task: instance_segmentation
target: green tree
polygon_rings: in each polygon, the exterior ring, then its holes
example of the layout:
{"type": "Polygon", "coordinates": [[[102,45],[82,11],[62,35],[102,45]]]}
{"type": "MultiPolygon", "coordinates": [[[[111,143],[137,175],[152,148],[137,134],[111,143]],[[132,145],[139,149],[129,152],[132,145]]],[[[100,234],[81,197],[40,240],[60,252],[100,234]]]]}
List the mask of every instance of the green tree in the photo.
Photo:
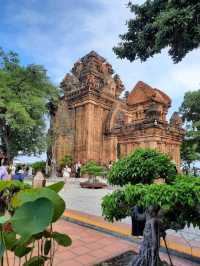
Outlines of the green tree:
{"type": "Polygon", "coordinates": [[[189,92],[185,93],[184,99],[182,104],[180,108],[180,112],[182,115],[183,121],[185,122],[186,130],[186,136],[182,146],[181,152],[181,156],[183,160],[187,163],[188,168],[190,168],[191,163],[197,160],[199,160],[200,148],[200,90],[196,90],[198,91],[189,92]]]}
{"type": "Polygon", "coordinates": [[[197,177],[181,176],[177,176],[174,181],[170,184],[162,183],[164,184],[149,184],[151,185],[137,184],[135,185],[129,184],[125,186],[121,189],[117,190],[111,194],[104,197],[102,205],[103,211],[103,215],[110,221],[120,220],[126,217],[131,215],[131,211],[133,206],[137,206],[142,207],[145,211],[151,206],[156,206],[163,210],[165,216],[164,218],[165,222],[163,225],[165,230],[170,229],[176,229],[174,230],[183,229],[187,225],[189,226],[192,222],[194,226],[200,226],[200,179],[197,177]]]}
{"type": "Polygon", "coordinates": [[[193,178],[185,176],[177,176],[174,165],[167,156],[153,150],[138,149],[132,154],[114,164],[108,176],[108,181],[114,185],[121,185],[123,187],[104,197],[102,204],[103,215],[110,221],[120,220],[128,216],[132,216],[133,226],[133,233],[140,225],[140,231],[136,232],[139,236],[145,225],[145,232],[143,242],[138,256],[134,265],[166,265],[161,263],[159,256],[159,247],[160,237],[165,238],[165,231],[170,228],[173,229],[180,229],[189,224],[200,225],[200,213],[199,209],[200,205],[200,182],[199,178],[193,178]],[[155,182],[158,177],[163,178],[164,183],[157,183],[155,182]],[[156,259],[157,263],[152,264],[152,259],[156,259]],[[144,221],[143,227],[141,227],[141,221],[144,221]],[[153,253],[148,252],[149,247],[153,253]],[[154,232],[157,236],[153,236],[154,232]]]}
{"type": "Polygon", "coordinates": [[[85,164],[85,165],[81,167],[81,175],[86,174],[90,175],[89,176],[89,181],[91,178],[92,183],[93,183],[97,182],[96,177],[101,176],[103,176],[105,174],[105,170],[103,166],[99,165],[94,161],[90,161],[85,164]]]}
{"type": "Polygon", "coordinates": [[[169,182],[176,174],[176,168],[174,163],[165,155],[155,150],[149,149],[137,149],[132,153],[115,163],[112,167],[108,174],[108,180],[111,184],[118,185],[122,186],[130,183],[134,185],[138,183],[151,184],[157,178],[162,178],[169,182]]]}
{"type": "Polygon", "coordinates": [[[200,127],[200,90],[195,90],[197,91],[190,91],[185,93],[183,102],[180,108],[181,113],[184,121],[187,122],[187,127],[189,127],[189,126],[193,129],[199,129],[200,127]]]}
{"type": "Polygon", "coordinates": [[[66,155],[60,160],[59,165],[62,169],[63,168],[67,165],[67,166],[72,167],[73,163],[73,159],[71,155],[66,155]]]}
{"type": "Polygon", "coordinates": [[[34,162],[31,166],[33,170],[34,174],[35,174],[39,171],[41,171],[44,175],[46,171],[46,162],[44,161],[36,161],[38,162],[34,162]]]}
{"type": "Polygon", "coordinates": [[[42,66],[33,64],[31,65],[25,66],[20,63],[19,57],[16,53],[12,52],[7,53],[0,49],[0,139],[4,150],[9,160],[11,160],[20,153],[21,154],[36,154],[45,150],[46,146],[45,136],[46,134],[46,127],[45,118],[48,113],[48,108],[47,106],[49,101],[57,97],[57,91],[50,81],[45,70],[42,66]]]}
{"type": "Polygon", "coordinates": [[[160,53],[162,49],[169,48],[169,53],[174,63],[180,62],[186,54],[194,49],[199,47],[200,43],[200,2],[197,0],[183,0],[179,1],[175,0],[147,0],[142,4],[140,5],[129,3],[130,11],[134,13],[134,18],[127,21],[128,29],[127,33],[120,35],[121,41],[118,46],[114,48],[115,53],[121,58],[126,58],[131,61],[138,59],[145,61],[156,54],[160,53]]]}
{"type": "Polygon", "coordinates": [[[185,139],[182,144],[181,147],[181,158],[184,164],[184,168],[188,174],[191,169],[191,164],[194,162],[199,160],[200,158],[200,156],[198,152],[197,151],[197,145],[192,141],[185,139]]]}

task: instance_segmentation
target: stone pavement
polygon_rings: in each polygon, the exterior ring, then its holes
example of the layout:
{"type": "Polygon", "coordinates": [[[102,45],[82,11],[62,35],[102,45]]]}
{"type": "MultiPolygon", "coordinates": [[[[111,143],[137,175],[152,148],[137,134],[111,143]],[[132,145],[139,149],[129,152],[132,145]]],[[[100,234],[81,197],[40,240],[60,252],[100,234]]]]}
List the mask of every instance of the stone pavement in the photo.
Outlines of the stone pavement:
{"type": "MultiPolygon", "coordinates": [[[[106,223],[101,215],[101,205],[102,197],[107,194],[113,192],[113,187],[109,187],[105,189],[101,189],[97,190],[80,188],[79,182],[85,179],[80,179],[70,178],[64,188],[61,192],[61,196],[64,198],[68,212],[68,215],[73,213],[72,217],[73,219],[75,214],[75,220],[80,220],[85,223],[94,224],[98,227],[102,227],[110,231],[119,233],[123,235],[130,235],[130,219],[128,218],[122,221],[124,223],[118,223],[110,224],[106,223]],[[105,228],[105,225],[109,227],[105,228]],[[76,216],[78,212],[78,217],[76,216]]],[[[200,257],[200,229],[191,227],[177,232],[170,230],[167,235],[168,242],[167,242],[171,249],[175,250],[179,252],[184,253],[191,256],[200,257]]],[[[59,179],[53,181],[59,181],[59,179]]]]}
{"type": "MultiPolygon", "coordinates": [[[[129,250],[138,251],[138,245],[125,240],[122,240],[116,237],[91,229],[72,223],[68,222],[64,220],[60,220],[54,225],[54,230],[68,234],[72,239],[72,246],[68,247],[69,248],[58,247],[54,263],[55,266],[91,266],[120,254],[124,252],[129,250]]],[[[172,259],[174,266],[198,266],[199,264],[189,262],[185,260],[178,258],[172,257],[172,259]]],[[[162,259],[168,260],[166,254],[161,254],[162,259]]]]}
{"type": "MultiPolygon", "coordinates": [[[[65,200],[67,209],[69,209],[84,212],[88,214],[99,216],[103,215],[102,214],[101,205],[102,197],[112,192],[114,188],[113,187],[109,187],[104,189],[85,189],[80,187],[80,181],[84,181],[84,179],[83,178],[79,179],[74,178],[70,178],[65,186],[65,188],[61,191],[61,195],[64,199],[65,200]]],[[[195,241],[200,242],[200,232],[199,228],[195,228],[191,226],[190,228],[186,228],[177,232],[170,230],[168,232],[169,235],[176,236],[180,238],[182,238],[186,241],[190,242],[191,241],[195,241]]],[[[131,222],[130,218],[128,218],[121,221],[130,224],[131,222]]]]}
{"type": "MultiPolygon", "coordinates": [[[[131,236],[131,227],[129,224],[118,222],[110,223],[106,221],[105,221],[103,217],[93,215],[78,211],[72,210],[66,210],[64,214],[64,216],[67,220],[72,221],[79,224],[87,226],[91,228],[97,229],[101,231],[110,233],[119,236],[126,238],[134,242],[139,243],[138,238],[131,236]]],[[[200,241],[188,240],[176,234],[167,234],[166,241],[168,248],[173,251],[177,252],[183,256],[183,254],[188,257],[194,257],[198,259],[200,261],[200,241]]],[[[161,238],[161,247],[165,248],[165,244],[163,240],[161,238]]]]}

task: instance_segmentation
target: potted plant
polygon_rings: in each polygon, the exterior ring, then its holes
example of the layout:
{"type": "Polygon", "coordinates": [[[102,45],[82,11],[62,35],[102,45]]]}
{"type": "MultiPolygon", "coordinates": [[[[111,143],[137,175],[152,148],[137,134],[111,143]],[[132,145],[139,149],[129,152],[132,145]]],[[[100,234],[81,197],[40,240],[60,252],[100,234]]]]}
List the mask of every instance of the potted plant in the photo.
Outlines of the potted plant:
{"type": "Polygon", "coordinates": [[[105,174],[105,170],[103,166],[99,165],[94,161],[90,161],[85,164],[85,165],[81,167],[81,175],[87,174],[89,177],[87,181],[86,182],[82,182],[80,183],[81,187],[88,188],[102,188],[106,186],[106,184],[99,181],[98,178],[98,177],[106,175],[105,174]]]}

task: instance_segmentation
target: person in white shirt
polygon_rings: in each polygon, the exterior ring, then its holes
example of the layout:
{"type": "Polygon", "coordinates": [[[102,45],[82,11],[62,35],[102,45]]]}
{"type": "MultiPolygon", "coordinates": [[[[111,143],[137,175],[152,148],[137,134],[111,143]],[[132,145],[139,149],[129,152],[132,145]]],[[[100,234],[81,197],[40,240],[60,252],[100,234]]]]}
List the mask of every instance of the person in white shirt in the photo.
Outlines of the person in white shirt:
{"type": "Polygon", "coordinates": [[[112,161],[109,161],[108,167],[109,171],[112,167],[112,161]]]}
{"type": "Polygon", "coordinates": [[[65,184],[70,177],[71,172],[71,168],[69,167],[67,166],[69,165],[66,165],[63,170],[63,176],[65,184]]]}

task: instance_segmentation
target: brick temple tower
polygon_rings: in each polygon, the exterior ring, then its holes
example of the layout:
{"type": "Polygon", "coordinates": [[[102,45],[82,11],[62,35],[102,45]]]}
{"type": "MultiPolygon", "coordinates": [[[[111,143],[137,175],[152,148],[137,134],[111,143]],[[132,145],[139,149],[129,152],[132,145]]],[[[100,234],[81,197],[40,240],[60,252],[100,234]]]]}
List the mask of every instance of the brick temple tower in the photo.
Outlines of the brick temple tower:
{"type": "Polygon", "coordinates": [[[181,120],[177,113],[174,113],[169,123],[166,119],[167,112],[171,104],[171,99],[164,93],[157,89],[153,88],[141,81],[138,82],[130,93],[126,93],[123,99],[119,98],[124,88],[123,84],[118,75],[114,73],[112,67],[103,57],[99,56],[96,52],[92,51],[77,62],[72,69],[71,73],[66,75],[61,83],[64,94],[59,103],[57,108],[52,112],[51,129],[53,144],[51,149],[52,159],[57,164],[65,155],[70,154],[77,161],[85,162],[89,160],[94,160],[102,164],[108,164],[109,161],[113,161],[129,153],[139,147],[154,148],[169,155],[176,163],[178,168],[180,167],[180,146],[184,133],[181,120]]]}

